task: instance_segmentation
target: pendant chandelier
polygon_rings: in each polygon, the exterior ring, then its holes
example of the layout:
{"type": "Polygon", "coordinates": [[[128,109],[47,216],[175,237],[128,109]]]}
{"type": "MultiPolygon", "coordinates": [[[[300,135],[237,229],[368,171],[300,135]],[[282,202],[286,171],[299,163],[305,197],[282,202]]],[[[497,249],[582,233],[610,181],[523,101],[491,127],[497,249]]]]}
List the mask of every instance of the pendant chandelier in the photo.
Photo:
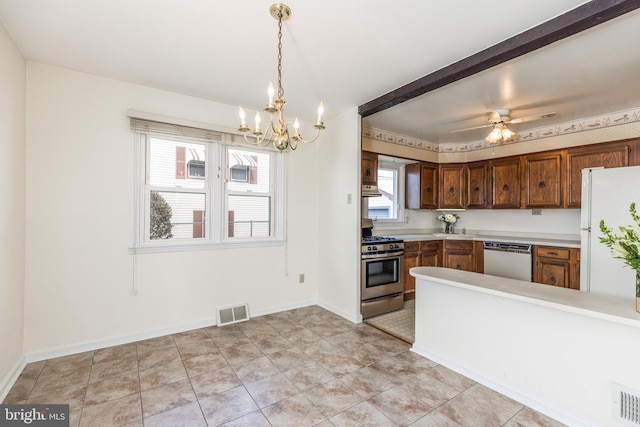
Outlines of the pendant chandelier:
{"type": "Polygon", "coordinates": [[[299,122],[297,117],[293,123],[286,121],[284,115],[284,106],[287,102],[283,99],[284,91],[282,84],[282,22],[287,20],[291,14],[291,9],[283,4],[277,3],[270,7],[270,13],[278,22],[278,65],[277,69],[278,83],[277,99],[273,100],[275,94],[273,85],[270,81],[267,92],[269,101],[263,110],[269,114],[269,122],[264,132],[260,127],[261,118],[259,110],[255,117],[255,127],[252,131],[247,124],[244,110],[240,107],[239,111],[240,123],[239,131],[242,132],[246,141],[255,145],[266,146],[272,142],[276,149],[283,151],[290,147],[292,151],[296,149],[299,141],[312,142],[318,138],[320,131],[325,128],[322,118],[324,107],[322,101],[319,106],[317,120],[313,125],[316,130],[315,136],[310,139],[304,139],[299,132],[299,122]],[[293,131],[289,130],[289,125],[293,125],[293,131]],[[246,135],[251,131],[253,137],[246,135]]]}

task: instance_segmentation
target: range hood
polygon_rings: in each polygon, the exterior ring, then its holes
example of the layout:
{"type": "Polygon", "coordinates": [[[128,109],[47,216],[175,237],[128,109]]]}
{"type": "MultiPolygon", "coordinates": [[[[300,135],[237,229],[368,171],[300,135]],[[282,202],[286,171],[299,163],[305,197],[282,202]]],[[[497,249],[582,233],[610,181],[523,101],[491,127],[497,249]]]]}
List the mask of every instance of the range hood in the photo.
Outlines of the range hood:
{"type": "Polygon", "coordinates": [[[377,185],[362,185],[362,197],[378,197],[382,195],[378,189],[377,185]]]}

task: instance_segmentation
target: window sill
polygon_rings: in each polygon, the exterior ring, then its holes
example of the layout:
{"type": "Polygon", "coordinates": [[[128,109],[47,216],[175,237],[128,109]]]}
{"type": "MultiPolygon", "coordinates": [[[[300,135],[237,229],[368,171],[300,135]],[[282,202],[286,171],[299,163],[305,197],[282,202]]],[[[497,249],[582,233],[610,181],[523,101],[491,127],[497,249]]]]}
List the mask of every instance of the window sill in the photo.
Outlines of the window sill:
{"type": "Polygon", "coordinates": [[[210,242],[197,243],[163,244],[151,244],[135,246],[129,248],[129,254],[136,254],[162,253],[181,252],[200,251],[209,250],[232,249],[250,248],[283,246],[286,241],[279,239],[273,239],[269,240],[246,240],[230,242],[229,241],[216,243],[210,242]]]}

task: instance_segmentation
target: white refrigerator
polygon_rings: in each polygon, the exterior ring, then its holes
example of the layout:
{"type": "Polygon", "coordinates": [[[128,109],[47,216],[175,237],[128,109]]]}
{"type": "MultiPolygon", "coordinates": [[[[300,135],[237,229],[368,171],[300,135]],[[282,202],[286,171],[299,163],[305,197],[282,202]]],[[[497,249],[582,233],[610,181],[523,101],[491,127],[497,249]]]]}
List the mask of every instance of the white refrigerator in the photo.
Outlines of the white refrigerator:
{"type": "Polygon", "coordinates": [[[635,299],[635,271],[626,265],[623,260],[611,257],[610,250],[605,244],[599,242],[599,238],[603,236],[599,227],[600,220],[604,219],[606,225],[611,228],[619,234],[618,226],[625,226],[634,224],[629,211],[630,203],[635,202],[640,210],[640,166],[631,167],[583,169],[582,176],[581,239],[580,283],[580,290],[601,294],[635,299]]]}

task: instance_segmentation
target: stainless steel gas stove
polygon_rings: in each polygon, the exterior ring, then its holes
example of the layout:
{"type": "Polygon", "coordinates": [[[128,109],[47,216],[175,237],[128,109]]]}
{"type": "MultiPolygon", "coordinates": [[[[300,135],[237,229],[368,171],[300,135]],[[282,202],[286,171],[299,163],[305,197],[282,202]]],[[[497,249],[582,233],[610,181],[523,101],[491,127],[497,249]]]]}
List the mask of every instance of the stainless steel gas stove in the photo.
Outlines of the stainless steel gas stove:
{"type": "Polygon", "coordinates": [[[400,239],[383,236],[363,236],[362,241],[361,313],[364,319],[381,314],[401,309],[404,304],[403,292],[404,288],[403,278],[404,258],[404,242],[400,239]]]}

